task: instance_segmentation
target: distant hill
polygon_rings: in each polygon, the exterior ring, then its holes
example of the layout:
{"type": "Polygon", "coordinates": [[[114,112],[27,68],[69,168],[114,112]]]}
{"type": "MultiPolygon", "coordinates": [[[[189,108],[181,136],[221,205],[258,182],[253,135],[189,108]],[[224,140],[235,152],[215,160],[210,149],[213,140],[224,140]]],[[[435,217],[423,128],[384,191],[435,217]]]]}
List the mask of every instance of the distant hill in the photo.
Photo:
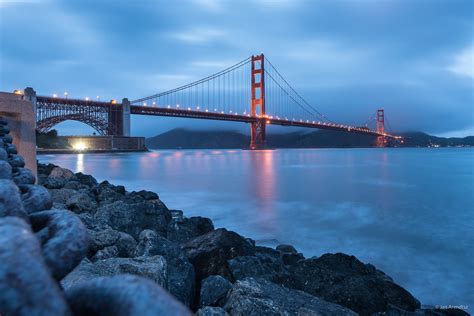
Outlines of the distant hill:
{"type": "MultiPolygon", "coordinates": [[[[227,131],[201,131],[182,129],[174,129],[153,137],[146,139],[146,144],[148,148],[155,149],[173,149],[177,148],[190,149],[225,148],[248,148],[249,142],[249,136],[237,132],[227,131]]],[[[344,147],[373,147],[376,137],[335,131],[316,130],[308,132],[296,132],[285,134],[267,134],[267,146],[271,148],[321,148],[344,147]]],[[[474,136],[462,138],[444,138],[433,136],[419,132],[401,134],[404,138],[404,144],[391,144],[392,146],[405,147],[427,147],[438,146],[442,147],[451,146],[474,146],[474,136]]]]}

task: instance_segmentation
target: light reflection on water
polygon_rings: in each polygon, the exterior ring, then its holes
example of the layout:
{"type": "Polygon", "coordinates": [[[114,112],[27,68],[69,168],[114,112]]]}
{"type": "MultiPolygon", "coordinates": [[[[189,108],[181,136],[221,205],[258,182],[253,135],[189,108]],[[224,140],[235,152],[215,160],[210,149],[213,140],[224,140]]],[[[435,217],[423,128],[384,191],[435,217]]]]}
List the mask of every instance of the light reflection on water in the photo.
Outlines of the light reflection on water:
{"type": "Polygon", "coordinates": [[[371,262],[409,290],[425,304],[460,305],[474,305],[473,293],[474,267],[472,248],[474,241],[473,227],[474,211],[474,149],[343,149],[246,151],[238,150],[167,150],[144,153],[56,155],[39,156],[40,162],[52,162],[73,170],[93,174],[97,179],[125,185],[128,190],[146,189],[157,192],[165,203],[172,209],[181,209],[189,216],[203,215],[212,218],[216,226],[234,230],[261,243],[273,246],[279,243],[290,243],[307,256],[339,251],[353,254],[365,262],[371,262]]]}

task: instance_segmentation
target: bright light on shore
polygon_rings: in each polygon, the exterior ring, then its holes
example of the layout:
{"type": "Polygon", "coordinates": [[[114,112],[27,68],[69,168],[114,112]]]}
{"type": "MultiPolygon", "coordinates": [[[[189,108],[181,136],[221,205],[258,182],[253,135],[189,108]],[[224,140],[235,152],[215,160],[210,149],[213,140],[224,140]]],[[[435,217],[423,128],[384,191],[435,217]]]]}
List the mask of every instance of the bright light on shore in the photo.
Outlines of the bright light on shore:
{"type": "Polygon", "coordinates": [[[86,144],[83,142],[78,142],[73,145],[73,149],[78,151],[82,151],[87,149],[86,144]]]}

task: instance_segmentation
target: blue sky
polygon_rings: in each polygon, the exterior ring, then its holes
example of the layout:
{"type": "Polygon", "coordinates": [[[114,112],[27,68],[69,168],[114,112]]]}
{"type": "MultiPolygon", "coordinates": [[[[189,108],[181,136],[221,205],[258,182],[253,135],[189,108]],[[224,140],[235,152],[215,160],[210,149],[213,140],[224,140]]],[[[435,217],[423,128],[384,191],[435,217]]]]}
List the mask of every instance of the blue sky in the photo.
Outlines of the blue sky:
{"type": "MultiPolygon", "coordinates": [[[[100,96],[102,100],[127,98],[134,99],[182,85],[220,70],[254,54],[264,52],[297,90],[319,110],[335,121],[360,125],[379,107],[384,107],[393,129],[401,131],[420,130],[439,135],[474,135],[474,1],[449,0],[397,0],[326,1],[308,0],[250,0],[228,1],[206,0],[149,1],[31,0],[20,1],[0,0],[0,90],[7,91],[31,86],[41,95],[68,92],[70,96],[79,98],[100,96]]],[[[150,117],[133,117],[132,132],[136,135],[151,136],[176,127],[208,129],[219,128],[246,131],[248,127],[244,124],[150,117]]],[[[60,133],[91,132],[78,122],[59,124],[60,133]]]]}

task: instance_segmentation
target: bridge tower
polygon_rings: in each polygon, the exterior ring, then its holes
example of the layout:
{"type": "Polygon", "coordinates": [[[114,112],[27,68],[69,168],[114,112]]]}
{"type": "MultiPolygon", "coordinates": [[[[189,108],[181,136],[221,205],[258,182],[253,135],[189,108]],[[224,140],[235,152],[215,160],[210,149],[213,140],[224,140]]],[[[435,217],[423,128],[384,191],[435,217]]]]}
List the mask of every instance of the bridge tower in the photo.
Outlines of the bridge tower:
{"type": "MultiPolygon", "coordinates": [[[[378,109],[377,112],[377,132],[380,133],[385,133],[385,124],[384,109],[378,109]]],[[[385,136],[378,136],[376,140],[376,146],[379,147],[385,147],[387,141],[385,136]]]]}
{"type": "Polygon", "coordinates": [[[251,57],[251,116],[257,119],[251,123],[251,138],[250,149],[260,149],[265,147],[266,122],[265,115],[265,86],[264,63],[264,54],[251,57]]]}

